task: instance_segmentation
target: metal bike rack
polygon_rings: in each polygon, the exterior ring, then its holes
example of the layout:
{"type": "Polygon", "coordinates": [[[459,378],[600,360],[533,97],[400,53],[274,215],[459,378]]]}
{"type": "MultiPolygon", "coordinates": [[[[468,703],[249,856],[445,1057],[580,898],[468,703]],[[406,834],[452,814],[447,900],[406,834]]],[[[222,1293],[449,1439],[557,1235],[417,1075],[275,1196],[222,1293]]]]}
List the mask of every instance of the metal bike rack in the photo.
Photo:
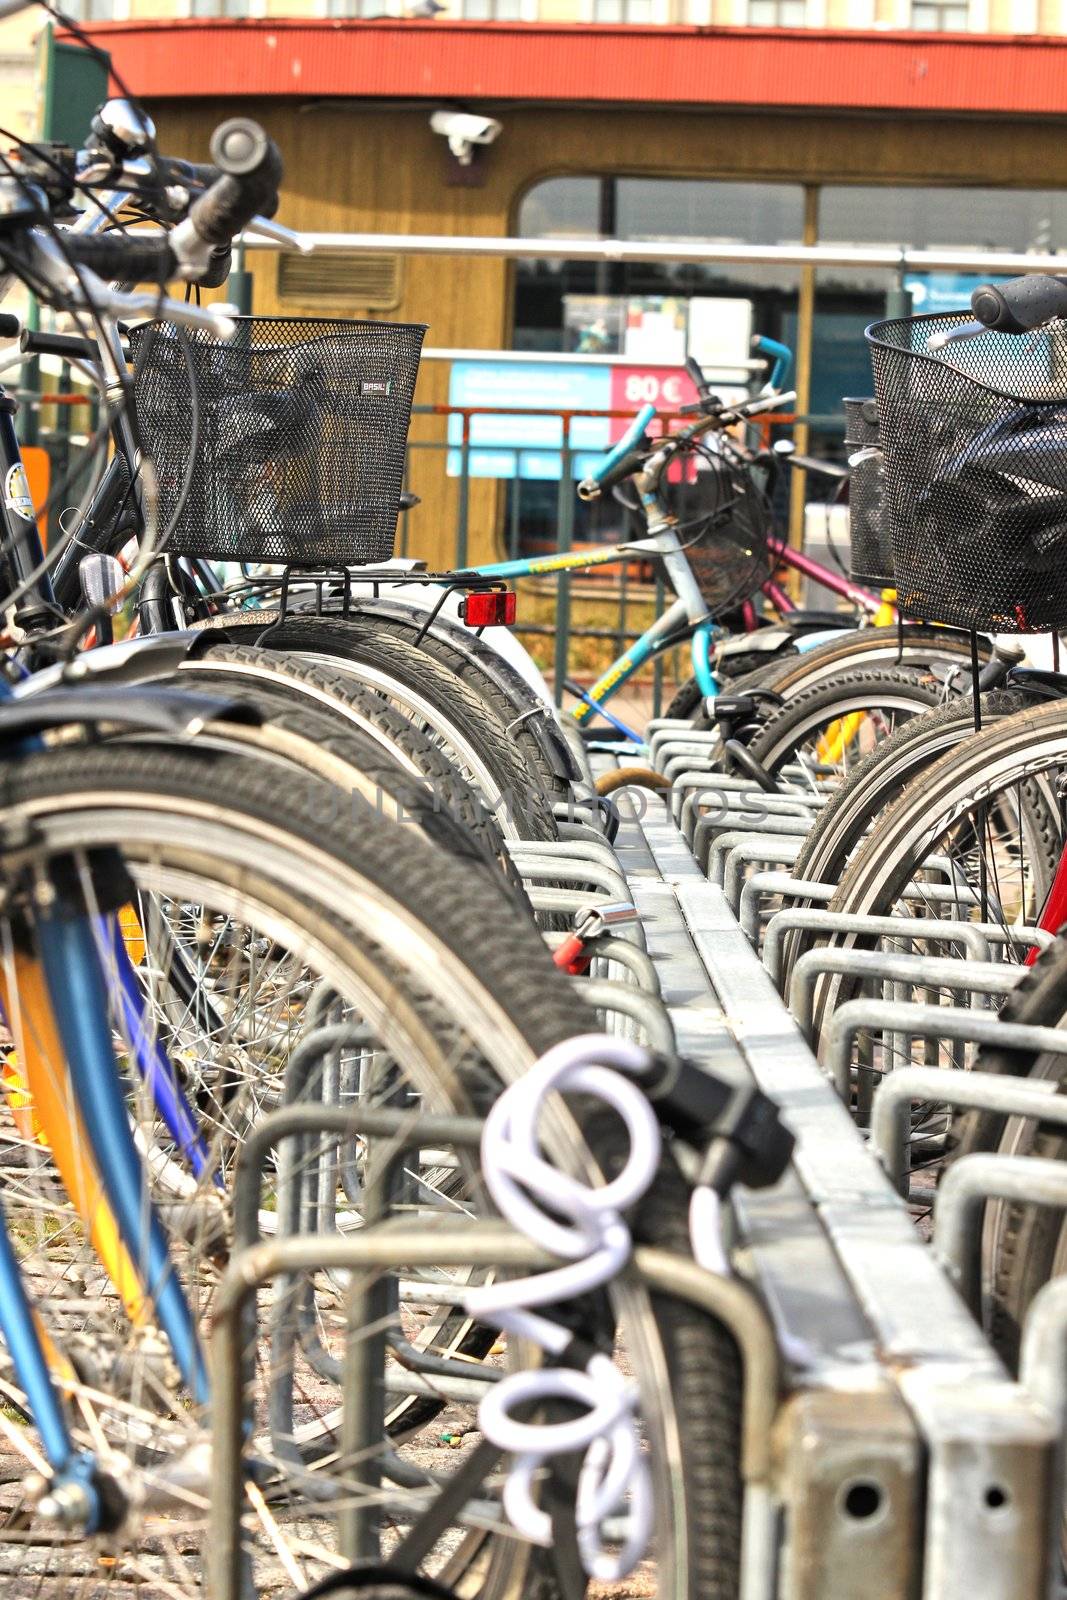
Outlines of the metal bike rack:
{"type": "Polygon", "coordinates": [[[971,961],[995,960],[994,947],[1006,945],[1024,946],[1036,944],[1043,948],[1052,941],[1052,935],[1035,928],[1005,928],[1001,925],[932,918],[897,918],[833,912],[812,908],[788,908],[775,913],[767,922],[761,957],[776,988],[781,989],[783,946],[786,935],[791,932],[860,934],[877,939],[881,946],[891,943],[957,945],[962,947],[971,961]]]}
{"type": "Polygon", "coordinates": [[[952,1163],[942,1175],[935,1206],[933,1242],[935,1253],[967,1304],[976,1310],[980,1294],[981,1264],[979,1224],[985,1203],[991,1200],[1013,1201],[1067,1210],[1067,1170],[1061,1162],[1033,1157],[981,1152],[967,1155],[952,1163]]]}
{"type": "Polygon", "coordinates": [[[724,889],[728,902],[735,911],[739,906],[747,867],[756,864],[790,864],[795,861],[800,851],[802,840],[795,838],[771,838],[758,834],[725,834],[715,840],[710,854],[708,877],[724,889]]]}
{"type": "MultiPolygon", "coordinates": [[[[804,953],[796,962],[792,971],[787,1003],[801,1031],[811,1040],[814,999],[819,978],[824,975],[847,975],[863,979],[882,978],[906,989],[935,987],[956,994],[970,994],[974,1005],[988,1007],[990,996],[1009,994],[1016,986],[1025,969],[1020,966],[919,955],[848,948],[826,947],[804,953]]],[[[906,938],[906,927],[902,923],[899,936],[906,938]]]]}
{"type": "MultiPolygon", "coordinates": [[[[374,1320],[381,1312],[374,1275],[395,1265],[535,1270],[558,1262],[501,1221],[445,1217],[409,1221],[382,1215],[390,1169],[417,1145],[476,1147],[482,1126],[474,1119],[318,1106],[290,1106],[269,1115],[257,1124],[241,1152],[235,1186],[236,1248],[213,1303],[211,1436],[212,1460],[208,1555],[212,1600],[241,1600],[245,1564],[240,1539],[245,1487],[244,1453],[249,1434],[243,1360],[250,1306],[260,1286],[312,1270],[352,1273],[347,1303],[350,1329],[343,1375],[342,1454],[361,1460],[361,1474],[370,1475],[369,1451],[382,1441],[380,1396],[371,1368],[381,1360],[383,1331],[374,1320]],[[366,1192],[366,1226],[351,1235],[299,1235],[257,1243],[259,1199],[265,1162],[282,1141],[318,1133],[349,1139],[362,1132],[378,1134],[389,1142],[390,1154],[366,1192]]],[[[687,1301],[716,1317],[731,1331],[741,1354],[743,1371],[741,1472],[745,1483],[747,1521],[760,1527],[772,1469],[772,1435],[781,1389],[778,1352],[770,1324],[757,1298],[742,1282],[707,1271],[692,1261],[655,1248],[637,1247],[629,1272],[649,1289],[687,1301]]],[[[348,1559],[370,1554],[363,1506],[346,1504],[340,1510],[341,1549],[348,1559]]]]}
{"type": "Polygon", "coordinates": [[[846,1002],[835,1010],[828,1033],[825,1069],[843,1099],[849,1092],[852,1044],[857,1033],[866,1030],[891,1032],[908,1038],[923,1037],[942,1040],[961,1040],[969,1043],[1001,1046],[1008,1049],[1035,1050],[1064,1053],[1064,1034],[1052,1028],[1010,1023],[987,1011],[903,1002],[889,1004],[881,1000],[859,999],[846,1002]]]}
{"type": "MultiPolygon", "coordinates": [[[[809,1600],[867,1596],[876,1571],[879,1596],[950,1600],[971,1592],[995,1600],[1048,1594],[1048,1552],[1058,1520],[1050,1494],[1065,1403],[1045,1405],[1038,1382],[1012,1383],[911,1219],[906,1205],[812,1055],[719,886],[705,880],[662,798],[652,797],[639,820],[624,800],[616,847],[641,917],[682,1051],[726,1071],[752,1074],[781,1107],[798,1140],[792,1172],[773,1192],[739,1193],[733,1205],[736,1253],[771,1309],[793,1392],[777,1423],[781,1469],[774,1485],[789,1531],[781,1550],[776,1592],[809,1600]],[[849,1512],[874,1506],[868,1519],[849,1512]]],[[[748,833],[719,852],[723,880],[732,871],[731,894],[744,905],[748,933],[758,933],[761,895],[829,900],[830,886],[798,884],[782,871],[740,881],[750,861],[769,860],[767,838],[748,833]]],[[[938,1027],[953,1015],[977,1032],[1002,1026],[986,1011],[897,1006],[890,1021],[881,1000],[855,1024],[919,1033],[924,1010],[938,1027]]],[[[957,988],[1009,982],[992,961],[949,962],[957,988]]],[[[1045,1317],[1042,1345],[1067,1349],[1067,1294],[1045,1317]]],[[[958,886],[948,875],[922,890],[930,903],[959,904],[958,886]]],[[[883,1084],[873,1099],[876,1119],[886,1090],[918,1069],[903,1067],[883,1084]]],[[[920,969],[914,966],[896,970],[911,983],[920,969]]],[[[939,1071],[941,1082],[974,1075],[939,1071]]],[[[938,931],[942,946],[951,939],[949,922],[938,931]]]]}
{"type": "MultiPolygon", "coordinates": [[[[738,909],[738,915],[742,929],[753,945],[758,945],[763,918],[763,898],[808,901],[826,905],[832,900],[836,886],[812,880],[794,878],[789,872],[778,870],[754,874],[743,883],[738,909]]],[[[925,884],[921,886],[909,885],[899,898],[904,901],[921,904],[927,909],[942,904],[957,912],[961,903],[978,904],[977,896],[971,891],[963,895],[953,884],[925,884]]]]}

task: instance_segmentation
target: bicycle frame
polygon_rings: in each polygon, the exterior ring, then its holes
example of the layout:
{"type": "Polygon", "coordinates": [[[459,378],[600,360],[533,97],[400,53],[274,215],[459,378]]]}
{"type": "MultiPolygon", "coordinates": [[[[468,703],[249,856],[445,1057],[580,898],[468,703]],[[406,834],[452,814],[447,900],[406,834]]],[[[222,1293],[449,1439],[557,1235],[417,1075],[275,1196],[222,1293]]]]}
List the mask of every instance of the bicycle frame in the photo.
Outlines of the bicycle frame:
{"type": "MultiPolygon", "coordinates": [[[[144,1324],[154,1304],[183,1380],[198,1405],[208,1401],[207,1371],[193,1316],[172,1265],[166,1235],[145,1190],[143,1162],[133,1137],[113,1043],[112,1010],[120,1017],[137,1065],[182,1153],[197,1175],[209,1169],[207,1152],[175,1074],[151,1026],[117,917],[90,915],[81,886],[44,873],[33,889],[33,933],[37,952],[8,951],[0,980],[4,1015],[14,1029],[18,1065],[8,1095],[54,1158],[59,1176],[133,1325],[144,1324]]],[[[105,1507],[96,1487],[96,1457],[74,1445],[59,1389],[74,1374],[39,1323],[27,1294],[0,1203],[0,1327],[52,1474],[50,1490],[77,1491],[85,1508],[85,1532],[98,1530],[105,1507]]]]}
{"type": "MultiPolygon", "coordinates": [[[[166,1236],[144,1190],[142,1161],[132,1135],[114,1054],[107,991],[92,919],[71,902],[69,888],[40,879],[33,925],[38,955],[15,954],[13,977],[5,973],[5,1013],[16,1023],[20,1073],[34,1120],[52,1153],[66,1188],[134,1325],[146,1322],[148,1304],[154,1302],[184,1381],[199,1405],[209,1397],[206,1369],[192,1314],[171,1264],[166,1236]]],[[[96,1458],[74,1445],[59,1389],[70,1370],[40,1325],[28,1298],[0,1205],[0,1326],[52,1474],[51,1491],[75,1485],[87,1508],[85,1532],[97,1531],[104,1511],[94,1485],[96,1458]]]]}
{"type": "MultiPolygon", "coordinates": [[[[679,598],[597,679],[570,715],[580,725],[586,725],[643,664],[674,645],[691,629],[692,669],[705,698],[713,698],[720,690],[710,663],[711,645],[723,631],[708,617],[704,601],[674,527],[664,521],[653,525],[646,539],[597,549],[487,564],[475,568],[481,575],[506,579],[591,569],[643,557],[662,560],[679,598]]],[[[777,562],[812,580],[877,619],[883,610],[884,601],[773,535],[766,542],[777,562]]],[[[761,591],[783,615],[797,609],[783,589],[770,577],[761,586],[761,591]]],[[[612,725],[638,743],[641,737],[611,716],[612,725]]],[[[757,626],[753,615],[749,631],[757,626]]]]}

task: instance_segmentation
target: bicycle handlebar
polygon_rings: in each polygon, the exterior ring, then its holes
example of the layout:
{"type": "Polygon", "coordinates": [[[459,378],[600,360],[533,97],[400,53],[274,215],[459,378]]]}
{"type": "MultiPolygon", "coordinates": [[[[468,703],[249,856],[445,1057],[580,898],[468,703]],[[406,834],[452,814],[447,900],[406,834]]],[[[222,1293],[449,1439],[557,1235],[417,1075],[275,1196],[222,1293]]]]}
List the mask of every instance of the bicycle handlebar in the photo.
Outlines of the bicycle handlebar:
{"type": "Polygon", "coordinates": [[[247,118],[233,118],[217,127],[210,148],[216,165],[188,169],[199,178],[215,174],[210,186],[194,200],[185,219],[168,235],[137,233],[123,236],[67,234],[65,242],[68,254],[106,280],[164,283],[179,273],[208,287],[219,287],[228,274],[231,241],[258,215],[270,216],[277,207],[282,165],[278,149],[257,123],[247,118]]]}
{"type": "Polygon", "coordinates": [[[975,317],[985,327],[1012,334],[1020,334],[1033,330],[1053,318],[1067,316],[1067,278],[1042,274],[1028,274],[1001,285],[983,284],[975,289],[971,298],[971,307],[975,317]]]}
{"type": "Polygon", "coordinates": [[[755,335],[752,340],[752,347],[760,353],[772,357],[774,362],[768,382],[769,387],[776,390],[783,388],[791,370],[793,362],[793,352],[789,346],[763,335],[755,335]]]}
{"type": "Polygon", "coordinates": [[[698,362],[691,354],[687,354],[684,365],[687,373],[699,393],[701,393],[709,387],[704,373],[698,362]]]}
{"type": "Polygon", "coordinates": [[[65,253],[103,279],[136,283],[140,282],[165,283],[177,273],[177,258],[167,235],[146,233],[125,235],[66,235],[64,241],[65,253]]]}
{"type": "Polygon", "coordinates": [[[20,350],[25,354],[40,354],[55,355],[64,359],[99,360],[99,348],[95,340],[81,336],[40,331],[27,328],[20,333],[20,350]]]}
{"type": "Polygon", "coordinates": [[[656,415],[656,408],[650,402],[641,408],[624,434],[592,474],[579,485],[579,496],[584,499],[594,498],[601,490],[611,487],[636,470],[640,463],[637,448],[641,442],[649,424],[656,415]],[[624,464],[626,472],[615,471],[624,464]],[[633,465],[627,460],[631,457],[636,458],[633,465]]]}
{"type": "Polygon", "coordinates": [[[256,215],[272,216],[277,207],[279,186],[282,176],[282,161],[277,147],[257,123],[248,118],[233,118],[220,125],[212,136],[211,153],[221,175],[191,206],[188,221],[202,241],[212,246],[227,246],[256,215]]]}
{"type": "Polygon", "coordinates": [[[179,158],[167,157],[161,162],[168,176],[172,177],[175,182],[203,189],[209,188],[223,175],[219,168],[211,163],[194,163],[179,158]]]}

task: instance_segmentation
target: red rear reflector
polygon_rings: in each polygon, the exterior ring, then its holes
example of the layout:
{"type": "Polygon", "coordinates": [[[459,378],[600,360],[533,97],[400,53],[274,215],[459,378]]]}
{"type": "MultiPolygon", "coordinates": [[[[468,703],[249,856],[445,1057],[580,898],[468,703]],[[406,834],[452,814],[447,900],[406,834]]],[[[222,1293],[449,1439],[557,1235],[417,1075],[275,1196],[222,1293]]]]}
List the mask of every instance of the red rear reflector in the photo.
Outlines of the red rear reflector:
{"type": "Polygon", "coordinates": [[[460,604],[460,614],[465,624],[473,628],[511,624],[515,621],[517,596],[513,590],[469,593],[460,604]]]}

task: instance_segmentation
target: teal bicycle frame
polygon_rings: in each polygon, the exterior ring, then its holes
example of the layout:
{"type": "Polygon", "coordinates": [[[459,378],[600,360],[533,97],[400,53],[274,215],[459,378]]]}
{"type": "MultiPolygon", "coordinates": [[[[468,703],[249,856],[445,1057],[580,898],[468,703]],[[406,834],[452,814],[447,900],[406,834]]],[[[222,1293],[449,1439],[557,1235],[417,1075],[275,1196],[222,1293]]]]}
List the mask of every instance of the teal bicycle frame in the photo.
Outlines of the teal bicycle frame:
{"type": "Polygon", "coordinates": [[[694,674],[704,696],[714,696],[720,689],[711,665],[712,645],[720,630],[708,615],[706,603],[683,551],[676,530],[665,520],[650,524],[648,538],[599,550],[488,564],[474,569],[485,576],[508,578],[543,575],[616,563],[642,555],[661,560],[678,597],[630,647],[610,665],[570,714],[582,726],[598,712],[629,738],[640,743],[639,736],[604,710],[604,704],[646,662],[692,629],[690,644],[694,674]]]}

